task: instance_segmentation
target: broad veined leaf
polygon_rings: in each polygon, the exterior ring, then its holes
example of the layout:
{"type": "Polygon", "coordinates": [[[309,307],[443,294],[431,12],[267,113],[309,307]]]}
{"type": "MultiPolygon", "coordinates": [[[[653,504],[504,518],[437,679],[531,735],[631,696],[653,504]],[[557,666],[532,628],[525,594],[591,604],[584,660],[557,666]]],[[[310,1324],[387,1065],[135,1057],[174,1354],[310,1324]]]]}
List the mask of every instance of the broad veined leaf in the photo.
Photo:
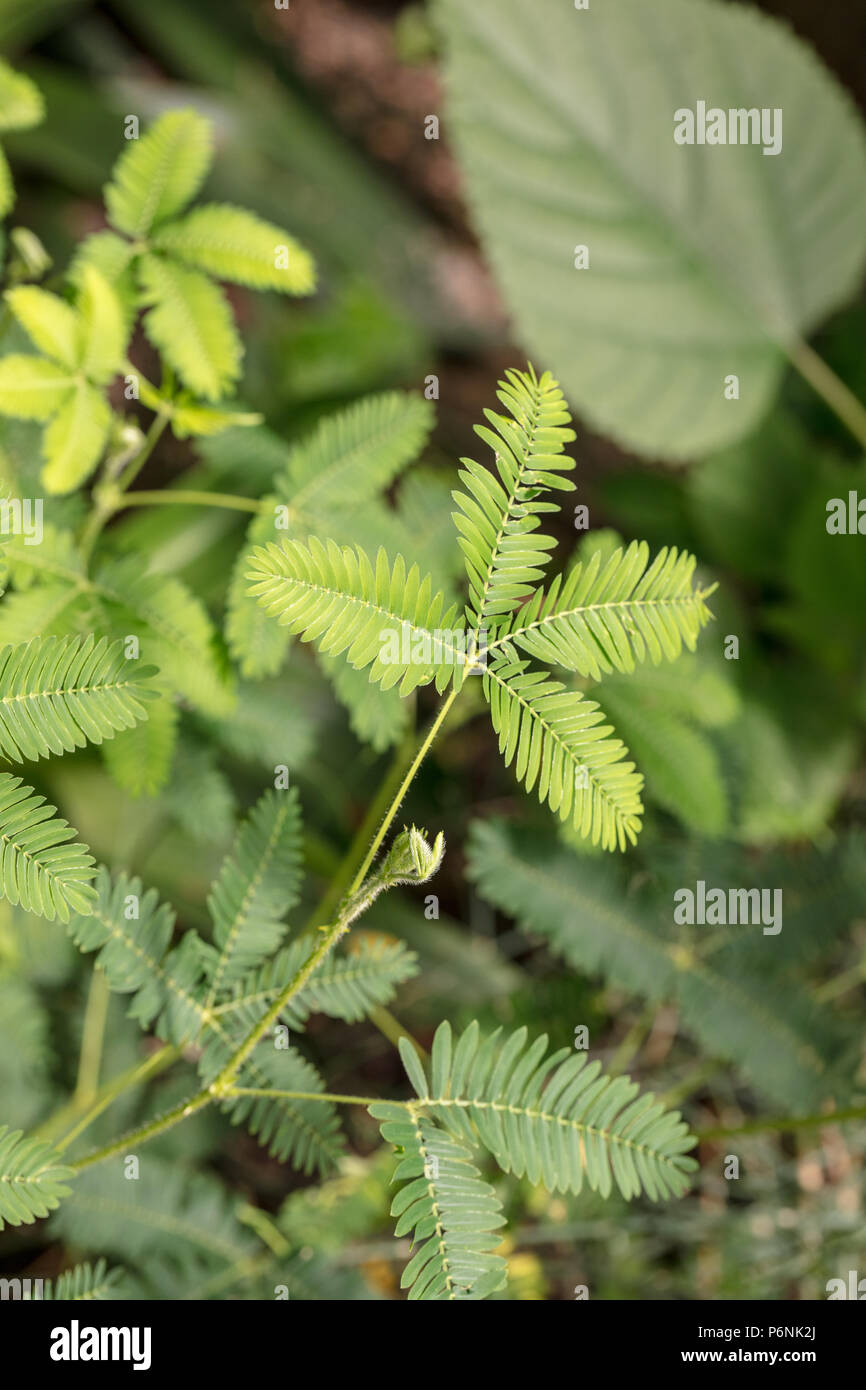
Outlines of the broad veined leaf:
{"type": "Polygon", "coordinates": [[[311,255],[285,232],[244,209],[225,204],[206,204],[158,231],[152,241],[155,247],[172,255],[193,267],[205,271],[219,279],[235,282],[258,289],[271,289],[294,295],[310,294],[315,287],[315,268],[311,255]]]}
{"type": "Polygon", "coordinates": [[[69,921],[72,913],[88,914],[96,897],[91,882],[94,875],[94,861],[83,844],[71,843],[76,831],[63,819],[55,815],[55,809],[18,778],[6,773],[0,773],[0,893],[13,904],[53,920],[69,921]]]}
{"type": "Polygon", "coordinates": [[[81,364],[82,330],[79,316],[73,308],[58,296],[32,285],[24,285],[8,291],[5,301],[38,350],[72,372],[81,364]]]}
{"type": "Polygon", "coordinates": [[[151,341],[191,391],[209,400],[218,400],[239,376],[242,351],[229,306],[220,288],[199,271],[189,269],[152,254],[141,257],[140,269],[143,297],[149,308],[144,320],[144,328],[151,341]]]}
{"type": "Polygon", "coordinates": [[[57,1208],[60,1202],[71,1190],[66,1184],[75,1174],[46,1143],[24,1136],[21,1131],[11,1131],[4,1124],[0,1129],[0,1231],[7,1225],[16,1226],[30,1224],[57,1208]]]}
{"type": "Polygon", "coordinates": [[[115,165],[106,193],[106,206],[109,219],[114,227],[134,238],[145,237],[150,230],[181,211],[196,194],[207,172],[211,159],[211,128],[209,122],[192,110],[169,111],[154,123],[145,135],[130,143],[115,165]]]}
{"type": "Polygon", "coordinates": [[[620,0],[579,10],[559,0],[438,1],[438,15],[445,40],[450,123],[472,210],[516,323],[518,334],[558,374],[569,397],[596,427],[643,453],[681,458],[725,444],[751,430],[774,397],[788,349],[857,290],[866,252],[866,145],[854,107],[806,46],[782,25],[748,6],[705,0],[620,0]],[[726,135],[731,113],[750,143],[679,145],[673,136],[679,116],[700,103],[723,110],[726,135]],[[739,400],[725,399],[726,377],[739,377],[739,400]]]}
{"type": "Polygon", "coordinates": [[[74,377],[58,365],[42,357],[20,354],[10,354],[0,359],[0,413],[23,419],[45,420],[54,414],[70,399],[75,387],[74,377]]]}
{"type": "Polygon", "coordinates": [[[43,440],[44,464],[40,478],[48,492],[58,494],[71,492],[88,478],[102,456],[111,426],[111,409],[100,390],[86,382],[79,382],[71,395],[62,405],[46,429],[43,440]]]}
{"type": "Polygon", "coordinates": [[[145,684],[156,669],[125,660],[122,644],[92,637],[36,638],[24,645],[0,648],[0,752],[6,758],[19,761],[57,755],[111,738],[117,731],[130,728],[147,717],[146,704],[156,693],[145,684]]]}

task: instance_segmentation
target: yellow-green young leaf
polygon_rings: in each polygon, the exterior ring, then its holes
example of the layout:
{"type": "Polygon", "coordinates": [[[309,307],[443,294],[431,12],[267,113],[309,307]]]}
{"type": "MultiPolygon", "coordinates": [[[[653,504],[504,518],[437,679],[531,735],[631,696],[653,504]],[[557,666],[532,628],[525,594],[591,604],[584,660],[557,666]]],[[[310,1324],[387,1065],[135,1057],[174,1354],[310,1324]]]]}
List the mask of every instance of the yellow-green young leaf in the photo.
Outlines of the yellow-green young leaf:
{"type": "Polygon", "coordinates": [[[44,113],[44,104],[40,91],[29,77],[12,69],[8,64],[0,60],[0,131],[24,129],[34,126],[42,120],[44,113]]]}
{"type": "Polygon", "coordinates": [[[150,308],[143,323],[147,336],[188,388],[196,395],[216,401],[239,376],[242,352],[228,304],[220,289],[202,274],[148,254],[141,260],[141,276],[144,299],[150,308]]]}
{"type": "Polygon", "coordinates": [[[0,359],[0,413],[26,419],[45,420],[55,413],[69,400],[75,385],[73,378],[60,367],[44,358],[31,355],[11,354],[0,359]]]}
{"type": "Polygon", "coordinates": [[[81,363],[81,323],[74,309],[58,296],[36,287],[27,285],[10,290],[5,297],[13,314],[40,352],[72,371],[81,363]]]}
{"type": "Polygon", "coordinates": [[[0,151],[0,217],[4,217],[14,204],[14,188],[8,162],[1,148],[0,151]]]}
{"type": "Polygon", "coordinates": [[[255,426],[262,423],[262,416],[255,413],[230,412],[194,404],[175,406],[171,412],[171,428],[177,438],[185,438],[190,435],[207,436],[219,433],[229,428],[255,426]]]}
{"type": "Polygon", "coordinates": [[[104,230],[90,236],[80,243],[69,269],[68,279],[80,290],[84,288],[86,267],[92,266],[109,282],[120,301],[128,332],[136,316],[138,295],[133,266],[137,253],[131,242],[109,230],[104,230]]]}
{"type": "Polygon", "coordinates": [[[311,255],[286,232],[243,209],[223,204],[209,204],[194,210],[181,221],[165,226],[154,238],[154,246],[171,253],[190,265],[223,279],[260,289],[272,289],[295,295],[310,294],[315,287],[315,267],[311,255]]]}
{"type": "Polygon", "coordinates": [[[44,464],[41,475],[42,482],[48,492],[56,494],[70,492],[80,485],[91,473],[102,455],[111,423],[111,410],[101,392],[87,383],[79,383],[72,398],[64,404],[46,429],[43,441],[44,464]]]}
{"type": "Polygon", "coordinates": [[[181,211],[197,192],[205,176],[211,160],[211,128],[209,122],[192,110],[166,112],[141,139],[131,142],[114,167],[111,180],[105,191],[108,217],[114,227],[136,238],[145,236],[152,228],[181,211]]]}
{"type": "Polygon", "coordinates": [[[106,277],[92,265],[84,265],[81,274],[82,291],[79,306],[83,327],[83,349],[82,366],[89,379],[99,384],[106,384],[118,371],[122,362],[126,338],[123,307],[120,300],[106,277]]]}

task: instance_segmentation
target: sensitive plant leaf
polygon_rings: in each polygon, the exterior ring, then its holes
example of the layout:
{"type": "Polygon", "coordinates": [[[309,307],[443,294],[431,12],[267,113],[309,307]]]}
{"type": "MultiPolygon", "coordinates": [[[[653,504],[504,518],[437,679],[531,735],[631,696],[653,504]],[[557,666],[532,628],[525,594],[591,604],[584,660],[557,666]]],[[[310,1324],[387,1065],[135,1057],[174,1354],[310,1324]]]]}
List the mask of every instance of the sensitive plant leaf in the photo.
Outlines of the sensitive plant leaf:
{"type": "Polygon", "coordinates": [[[365,671],[355,669],[337,656],[320,655],[319,659],[341,704],[349,711],[351,730],[361,742],[369,744],[376,752],[382,752],[396,744],[408,728],[411,714],[409,703],[401,698],[399,689],[384,690],[369,681],[365,671]]]}
{"type": "Polygon", "coordinates": [[[73,751],[89,742],[98,744],[148,717],[147,704],[156,694],[147,684],[155,669],[125,660],[122,644],[92,637],[36,638],[21,646],[0,648],[0,754],[13,761],[34,760],[73,751]]]}
{"type": "Polygon", "coordinates": [[[61,1200],[71,1192],[66,1182],[76,1175],[46,1143],[24,1136],[20,1130],[11,1131],[3,1124],[0,1128],[0,1231],[7,1225],[16,1226],[32,1223],[57,1208],[61,1200]]]}
{"type": "Polygon", "coordinates": [[[390,1213],[399,1218],[394,1232],[397,1237],[412,1234],[413,1254],[402,1275],[400,1287],[409,1289],[409,1300],[476,1301],[505,1286],[507,1266],[503,1257],[494,1253],[501,1240],[499,1233],[506,1220],[493,1188],[482,1180],[471,1150],[443,1130],[433,1119],[406,1108],[386,1103],[369,1106],[371,1116],[379,1120],[383,1139],[395,1145],[401,1157],[393,1181],[409,1180],[395,1196],[390,1213]]]}
{"type": "Polygon", "coordinates": [[[418,457],[430,434],[434,420],[432,404],[421,396],[400,392],[389,392],[364,398],[345,409],[326,416],[315,429],[290,449],[282,478],[275,479],[274,490],[292,509],[302,512],[305,517],[329,516],[333,508],[351,508],[377,497],[409,463],[418,457]]]}
{"type": "Polygon", "coordinates": [[[118,1268],[110,1269],[104,1259],[98,1259],[94,1265],[86,1262],[64,1272],[55,1279],[46,1279],[40,1296],[47,1301],[101,1301],[122,1299],[127,1296],[124,1289],[124,1272],[118,1268]]]}
{"type": "MultiPolygon", "coordinates": [[[[276,1048],[272,1039],[256,1049],[240,1070],[236,1083],[240,1087],[296,1092],[296,1096],[266,1097],[244,1096],[227,1100],[223,1106],[234,1125],[243,1123],[272,1156],[306,1173],[324,1173],[333,1169],[343,1154],[345,1144],[336,1107],[329,1101],[310,1099],[310,1093],[324,1092],[324,1083],[317,1070],[293,1048],[276,1048]]],[[[229,1056],[225,1043],[211,1031],[202,1062],[203,1079],[207,1082],[229,1056]]],[[[228,1037],[229,1046],[238,1046],[245,1034],[235,1032],[228,1037]]]]}
{"type": "Polygon", "coordinates": [[[529,1045],[525,1027],[505,1037],[500,1027],[485,1038],[475,1021],[455,1040],[446,1021],[436,1030],[429,1067],[424,1066],[408,1040],[401,1040],[401,1054],[408,1077],[418,1096],[411,1109],[427,1112],[460,1141],[488,1149],[501,1169],[556,1191],[579,1193],[585,1183],[606,1198],[616,1186],[627,1201],[645,1192],[652,1200],[683,1195],[697,1162],[686,1155],[696,1142],[678,1111],[670,1111],[625,1076],[605,1077],[599,1061],[588,1062],[587,1054],[564,1048],[547,1056],[547,1036],[538,1037],[529,1045]]]}
{"type": "Polygon", "coordinates": [[[228,303],[220,288],[200,272],[179,266],[151,254],[141,257],[140,270],[143,297],[148,309],[144,319],[145,333],[167,363],[174,368],[183,383],[196,395],[212,401],[219,400],[240,375],[242,350],[228,303]]]}
{"type": "Polygon", "coordinates": [[[275,675],[283,665],[291,642],[291,633],[274,622],[263,607],[250,596],[248,574],[254,548],[268,543],[274,536],[274,516],[265,499],[261,513],[253,518],[234,564],[230,580],[226,606],[225,636],[230,653],[239,666],[241,675],[251,680],[275,675]]]}
{"type": "Polygon", "coordinates": [[[170,949],[174,931],[175,913],[169,905],[160,902],[155,889],[144,890],[140,879],[121,873],[112,878],[105,866],[100,866],[96,879],[96,899],[89,915],[75,915],[69,922],[69,932],[77,947],[85,953],[99,951],[96,961],[112,991],[134,995],[128,1014],[144,1028],[153,1027],[161,1038],[179,1044],[195,1036],[204,1022],[204,1008],[198,996],[202,975],[200,944],[193,933],[188,933],[177,946],[170,949]]]}
{"type": "Polygon", "coordinates": [[[84,845],[70,842],[76,833],[65,820],[55,815],[55,809],[18,778],[0,772],[0,893],[11,903],[52,920],[56,918],[68,923],[72,913],[86,914],[91,910],[95,896],[91,881],[94,875],[94,862],[84,845]]]}
{"type": "Polygon", "coordinates": [[[208,204],[197,208],[180,220],[163,227],[152,239],[155,248],[219,279],[238,283],[260,290],[270,289],[293,295],[309,294],[315,289],[315,267],[311,256],[299,243],[278,227],[241,208],[225,204],[208,204]]]}
{"type": "Polygon", "coordinates": [[[675,980],[672,930],[664,930],[640,902],[629,896],[626,881],[615,862],[576,855],[545,835],[513,832],[503,823],[474,821],[470,830],[467,872],[484,898],[531,932],[541,935],[576,971],[602,973],[615,986],[638,992],[654,1002],[671,996],[675,980]]]}
{"type": "Polygon", "coordinates": [[[285,791],[266,790],[241,826],[230,854],[226,857],[207,901],[214,926],[214,941],[218,954],[210,971],[210,998],[218,997],[277,948],[285,929],[284,916],[297,901],[302,874],[302,825],[297,790],[292,788],[285,791]]]}
{"type": "Polygon", "coordinates": [[[156,795],[167,783],[178,737],[178,710],[170,698],[165,697],[150,704],[146,720],[108,740],[102,746],[102,756],[109,773],[117,785],[133,798],[156,795]]]}
{"type": "Polygon", "coordinates": [[[681,459],[721,446],[752,430],[775,396],[789,348],[856,292],[866,251],[866,142],[854,107],[813,54],[790,30],[752,7],[709,0],[623,0],[582,10],[551,0],[528,7],[519,0],[439,0],[437,11],[446,50],[445,75],[450,97],[449,120],[472,211],[524,345],[553,367],[569,397],[596,429],[643,454],[681,459]],[[777,113],[778,153],[765,154],[760,143],[688,146],[675,142],[675,117],[702,104],[728,111],[777,113]],[[732,374],[740,380],[739,400],[726,399],[725,383],[732,374]]]}
{"type": "Polygon", "coordinates": [[[662,550],[650,566],[647,543],[632,542],[624,551],[617,548],[606,562],[598,550],[585,565],[578,561],[564,582],[558,576],[546,593],[540,588],[520,611],[496,633],[493,649],[507,640],[546,663],[598,680],[605,671],[631,672],[640,661],[674,661],[685,647],[694,651],[700,630],[711,619],[703,590],[693,588],[695,557],[674,548],[662,550]]]}
{"type": "Polygon", "coordinates": [[[550,677],[548,672],[528,670],[528,663],[499,657],[488,665],[483,675],[483,687],[506,766],[514,762],[516,777],[564,820],[569,819],[577,832],[608,851],[634,844],[641,826],[643,778],[627,758],[627,750],[620,739],[610,737],[613,732],[598,704],[550,677]]]}
{"type": "Polygon", "coordinates": [[[727,829],[729,816],[728,793],[719,755],[712,741],[675,711],[654,707],[646,699],[640,685],[620,680],[602,683],[595,693],[600,706],[627,742],[645,776],[647,794],[687,826],[706,836],[720,835],[727,829]]]}
{"type": "Polygon", "coordinates": [[[231,713],[235,706],[236,698],[230,675],[218,649],[215,630],[203,605],[181,581],[160,575],[147,573],[145,563],[138,555],[117,560],[109,560],[96,571],[90,590],[104,609],[103,624],[120,635],[139,635],[142,659],[157,666],[163,679],[203,712],[219,717],[231,713]]]}
{"type": "Polygon", "coordinates": [[[52,1235],[62,1237],[71,1247],[94,1253],[103,1249],[132,1262],[153,1251],[161,1251],[184,1263],[194,1255],[205,1257],[212,1267],[237,1263],[257,1253],[258,1244],[251,1231],[236,1218],[237,1201],[214,1174],[194,1174],[176,1162],[148,1152],[137,1181],[128,1181],[121,1165],[101,1165],[83,1170],[77,1178],[72,1196],[52,1219],[52,1235]]]}
{"type": "MultiPolygon", "coordinates": [[[[376,1008],[391,1002],[399,985],[418,974],[417,957],[404,943],[365,933],[346,954],[330,954],[312,973],[280,1015],[291,1028],[302,1029],[310,1015],[319,1013],[348,1022],[359,1022],[376,1008]]],[[[247,1031],[255,1027],[268,1008],[308,961],[316,943],[305,937],[292,942],[267,963],[237,983],[231,996],[213,1011],[221,1020],[240,1020],[247,1031]]]]}
{"type": "Polygon", "coordinates": [[[408,569],[401,555],[391,565],[383,549],[378,552],[375,569],[363,551],[310,537],[307,545],[294,540],[254,550],[247,579],[255,581],[249,589],[272,617],[305,640],[316,641],[326,654],[344,653],[355,669],[370,668],[370,679],[388,690],[399,682],[401,696],[435,679],[439,691],[452,682],[459,687],[471,662],[470,644],[462,630],[454,631],[455,606],[445,612],[442,593],[433,595],[429,576],[422,581],[416,565],[408,569]]]}
{"type": "Polygon", "coordinates": [[[575,439],[562,391],[548,372],[538,378],[530,365],[526,372],[508,371],[496,395],[509,413],[505,415],[484,410],[491,427],[475,426],[476,434],[493,449],[497,476],[471,459],[464,459],[460,477],[468,491],[452,494],[460,510],[453,515],[465,557],[472,604],[470,619],[475,627],[510,611],[533,590],[534,582],[541,578],[556,541],[539,533],[539,515],[559,510],[556,502],[539,499],[544,490],[567,491],[575,485],[561,474],[575,467],[572,459],[563,455],[565,444],[575,439]]]}
{"type": "Polygon", "coordinates": [[[45,420],[56,413],[70,398],[75,388],[74,377],[58,365],[42,357],[19,354],[10,354],[0,358],[0,413],[23,419],[45,420]]]}
{"type": "Polygon", "coordinates": [[[146,134],[130,142],[113,169],[111,179],[104,193],[109,221],[117,229],[136,239],[146,237],[150,230],[183,210],[197,192],[209,168],[212,150],[211,124],[193,110],[168,111],[154,123],[146,134]]]}
{"type": "Polygon", "coordinates": [[[69,493],[78,487],[90,476],[103,454],[111,426],[111,409],[101,391],[86,382],[79,382],[70,397],[63,403],[45,431],[43,439],[44,464],[41,479],[47,491],[53,494],[69,493]]]}
{"type": "Polygon", "coordinates": [[[705,877],[708,888],[779,880],[770,864],[759,870],[755,863],[699,842],[691,863],[665,865],[664,881],[649,896],[646,885],[638,892],[610,862],[595,863],[537,835],[515,832],[501,823],[474,824],[470,838],[470,874],[486,898],[532,933],[537,934],[578,973],[602,974],[612,986],[632,991],[656,1004],[666,999],[677,1006],[684,1028],[693,1034],[707,1053],[734,1063],[762,1094],[797,1113],[833,1095],[844,1102],[856,1062],[850,1059],[846,1032],[795,976],[785,973],[788,923],[780,937],[765,936],[759,926],[674,927],[674,891],[705,877]]]}

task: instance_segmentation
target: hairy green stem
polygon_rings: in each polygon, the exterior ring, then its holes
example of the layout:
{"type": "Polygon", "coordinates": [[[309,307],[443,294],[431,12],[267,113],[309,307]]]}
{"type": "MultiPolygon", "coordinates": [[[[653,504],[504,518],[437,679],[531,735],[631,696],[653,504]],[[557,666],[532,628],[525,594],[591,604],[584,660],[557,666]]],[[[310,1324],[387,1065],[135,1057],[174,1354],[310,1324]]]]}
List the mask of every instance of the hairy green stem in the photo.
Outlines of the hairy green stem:
{"type": "Polygon", "coordinates": [[[157,1075],[173,1063],[180,1056],[180,1049],[171,1045],[166,1045],[146,1059],[141,1063],[137,1064],[106,1084],[98,1094],[94,1102],[77,1124],[69,1131],[55,1147],[58,1152],[63,1152],[99,1115],[105,1111],[122,1092],[146,1081],[157,1075]]]}
{"type": "MultiPolygon", "coordinates": [[[[269,1088],[231,1087],[226,1094],[231,1097],[242,1096],[328,1102],[336,1104],[348,1104],[366,1106],[379,1103],[381,1097],[362,1096],[338,1093],[293,1091],[269,1088]]],[[[394,1102],[392,1103],[408,1107],[409,1102],[394,1102]]]]}
{"type": "Polygon", "coordinates": [[[200,1110],[210,1103],[214,1098],[210,1088],[204,1088],[163,1115],[155,1118],[69,1165],[76,1173],[119,1153],[126,1153],[169,1129],[175,1124],[200,1110]]]}
{"type": "Polygon", "coordinates": [[[349,896],[355,893],[363,882],[370,867],[411,784],[433,743],[459,693],[452,689],[429,728],[419,747],[415,757],[400,784],[360,866],[348,890],[349,896]]]}
{"type": "Polygon", "coordinates": [[[740,1135],[756,1134],[764,1132],[781,1132],[831,1126],[841,1123],[859,1120],[866,1120],[866,1106],[858,1106],[820,1115],[813,1115],[802,1117],[777,1117],[770,1119],[756,1121],[733,1127],[718,1127],[695,1132],[699,1141],[708,1141],[740,1135]]]}

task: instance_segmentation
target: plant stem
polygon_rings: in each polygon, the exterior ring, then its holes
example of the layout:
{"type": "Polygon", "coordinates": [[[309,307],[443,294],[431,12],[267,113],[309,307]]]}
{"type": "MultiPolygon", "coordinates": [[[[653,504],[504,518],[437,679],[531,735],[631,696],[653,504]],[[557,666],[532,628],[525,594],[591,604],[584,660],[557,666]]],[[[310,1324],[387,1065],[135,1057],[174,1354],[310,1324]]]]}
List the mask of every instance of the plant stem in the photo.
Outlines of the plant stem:
{"type": "Polygon", "coordinates": [[[816,352],[805,342],[799,341],[788,347],[788,354],[793,365],[864,448],[866,448],[866,408],[816,352]]]}
{"type": "Polygon", "coordinates": [[[397,790],[377,832],[348,890],[348,895],[352,896],[361,886],[372,863],[409,788],[434,741],[459,693],[452,689],[426,733],[411,764],[397,790]]]}
{"type": "Polygon", "coordinates": [[[171,1045],[166,1045],[150,1056],[144,1062],[137,1064],[109,1082],[98,1094],[94,1103],[79,1122],[54,1146],[58,1152],[62,1152],[125,1090],[150,1079],[164,1070],[180,1056],[180,1049],[171,1045]]]}
{"type": "Polygon", "coordinates": [[[697,1136],[700,1141],[717,1139],[740,1135],[755,1134],[767,1131],[792,1131],[811,1128],[832,1126],[840,1123],[858,1120],[866,1120],[866,1106],[858,1106],[825,1114],[802,1117],[777,1117],[767,1120],[750,1122],[743,1125],[728,1128],[720,1127],[697,1131],[697,1136]]]}
{"type": "Polygon", "coordinates": [[[197,505],[218,507],[253,513],[261,511],[261,503],[256,499],[233,494],[193,490],[170,489],[166,490],[141,490],[118,498],[112,510],[117,511],[131,507],[172,504],[193,506],[197,505]]]}
{"type": "Polygon", "coordinates": [[[81,535],[81,551],[85,564],[89,559],[96,540],[107,522],[117,508],[118,494],[124,493],[151,455],[168,424],[169,415],[160,411],[152,422],[140,451],[129,463],[111,488],[107,497],[99,498],[97,488],[95,492],[95,505],[81,535]]]}
{"type": "MultiPolygon", "coordinates": [[[[299,1100],[306,1100],[366,1106],[378,1103],[382,1097],[359,1096],[339,1093],[294,1091],[266,1088],[262,1089],[256,1088],[231,1087],[225,1094],[231,1097],[242,1096],[299,1100]]],[[[392,1102],[395,1104],[408,1105],[408,1102],[392,1102]]]]}
{"type": "Polygon", "coordinates": [[[205,1088],[179,1104],[165,1114],[146,1123],[77,1161],[69,1165],[76,1173],[117,1154],[127,1152],[170,1128],[181,1120],[203,1108],[214,1099],[210,1088],[205,1088]]]}
{"type": "Polygon", "coordinates": [[[344,896],[379,822],[384,816],[415,749],[415,730],[408,729],[396,750],[390,766],[345,856],[326,891],[308,919],[304,931],[309,930],[332,918],[344,896]]]}
{"type": "Polygon", "coordinates": [[[90,1104],[98,1091],[104,1034],[110,993],[105,974],[95,966],[91,980],[85,1013],[77,1079],[72,1103],[78,1108],[83,1108],[90,1104]]]}
{"type": "Polygon", "coordinates": [[[323,936],[321,941],[218,1075],[210,1087],[214,1095],[224,1094],[237,1072],[260,1041],[276,1023],[287,1004],[299,991],[350,928],[352,922],[366,904],[353,902],[381,845],[405,795],[455,700],[458,692],[452,689],[420,744],[418,750],[390,803],[380,826],[349,888],[340,915],[331,926],[322,928],[323,936]]]}

